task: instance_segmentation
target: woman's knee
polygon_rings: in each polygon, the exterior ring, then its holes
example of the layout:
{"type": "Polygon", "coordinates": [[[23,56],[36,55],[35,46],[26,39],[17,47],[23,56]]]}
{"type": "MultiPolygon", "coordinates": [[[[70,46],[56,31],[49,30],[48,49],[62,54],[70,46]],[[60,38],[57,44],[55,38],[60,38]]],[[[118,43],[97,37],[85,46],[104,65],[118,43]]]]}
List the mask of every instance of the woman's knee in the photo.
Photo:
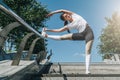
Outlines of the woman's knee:
{"type": "Polygon", "coordinates": [[[92,43],[93,45],[93,40],[91,40],[87,42],[86,45],[86,54],[90,54],[91,53],[92,43]]]}
{"type": "Polygon", "coordinates": [[[72,38],[72,34],[65,34],[67,35],[63,35],[59,38],[61,38],[61,40],[71,40],[72,38]]]}

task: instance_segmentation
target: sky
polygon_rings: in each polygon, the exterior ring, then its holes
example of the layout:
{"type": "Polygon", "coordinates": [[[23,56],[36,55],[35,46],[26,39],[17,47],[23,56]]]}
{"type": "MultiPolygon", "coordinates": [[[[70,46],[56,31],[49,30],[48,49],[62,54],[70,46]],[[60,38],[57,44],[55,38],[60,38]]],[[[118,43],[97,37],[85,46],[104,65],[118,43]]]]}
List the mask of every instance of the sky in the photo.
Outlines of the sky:
{"type": "MultiPolygon", "coordinates": [[[[64,9],[72,11],[82,16],[88,23],[91,27],[94,33],[95,38],[94,41],[91,54],[91,62],[102,62],[102,58],[100,54],[99,53],[99,49],[97,48],[100,42],[99,37],[101,35],[102,29],[106,27],[107,23],[105,19],[105,17],[109,17],[110,18],[115,11],[120,12],[120,0],[38,0],[39,3],[40,1],[42,5],[47,7],[46,8],[50,11],[53,11],[61,9],[64,9]]],[[[47,44],[48,42],[47,48],[49,52],[52,48],[53,54],[51,58],[51,61],[54,62],[85,62],[85,41],[75,41],[67,40],[59,41],[50,39],[46,39],[48,40],[47,44]]],[[[63,27],[63,20],[62,22],[59,18],[60,14],[55,14],[46,22],[45,23],[48,27],[46,28],[50,29],[54,29],[63,27]]],[[[51,32],[47,32],[48,34],[55,35],[60,35],[67,34],[67,32],[55,33],[51,32]]],[[[73,32],[75,32],[75,30],[70,31],[73,32]]]]}

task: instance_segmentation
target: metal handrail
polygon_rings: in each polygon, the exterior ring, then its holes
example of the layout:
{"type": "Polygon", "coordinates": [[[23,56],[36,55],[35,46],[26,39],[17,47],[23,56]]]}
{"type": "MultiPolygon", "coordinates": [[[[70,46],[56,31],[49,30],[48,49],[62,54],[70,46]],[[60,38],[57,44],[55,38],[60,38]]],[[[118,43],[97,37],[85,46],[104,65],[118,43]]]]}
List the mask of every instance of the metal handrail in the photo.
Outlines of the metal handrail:
{"type": "Polygon", "coordinates": [[[39,32],[34,29],[28,24],[20,17],[14,12],[5,4],[4,4],[2,0],[0,0],[0,10],[1,10],[7,14],[8,14],[21,24],[33,32],[41,38],[43,38],[43,37],[39,32]]]}

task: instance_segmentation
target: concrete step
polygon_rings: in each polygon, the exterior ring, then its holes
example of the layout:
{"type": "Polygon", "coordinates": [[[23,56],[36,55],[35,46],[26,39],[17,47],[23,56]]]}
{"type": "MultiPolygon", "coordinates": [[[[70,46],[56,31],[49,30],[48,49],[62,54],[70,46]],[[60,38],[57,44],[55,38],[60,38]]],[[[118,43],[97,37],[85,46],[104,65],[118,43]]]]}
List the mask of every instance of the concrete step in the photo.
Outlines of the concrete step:
{"type": "Polygon", "coordinates": [[[82,74],[34,74],[30,73],[28,74],[26,79],[21,79],[24,80],[120,80],[120,74],[88,74],[90,75],[82,74]]]}
{"type": "MultiPolygon", "coordinates": [[[[84,74],[85,72],[85,64],[83,63],[60,63],[56,64],[58,63],[53,63],[53,66],[52,64],[49,70],[49,73],[54,74],[55,73],[70,74],[84,74]]],[[[99,63],[92,63],[90,67],[90,70],[92,74],[120,74],[120,64],[113,64],[99,63]]]]}
{"type": "Polygon", "coordinates": [[[5,61],[0,61],[0,80],[18,80],[21,78],[15,77],[20,74],[21,74],[21,76],[30,69],[32,69],[30,68],[34,66],[34,61],[27,61],[21,60],[19,65],[17,66],[11,66],[12,60],[3,60],[5,61]]]}
{"type": "Polygon", "coordinates": [[[50,68],[49,71],[49,72],[50,73],[46,74],[39,75],[39,78],[42,80],[120,80],[120,64],[108,64],[103,62],[101,63],[91,63],[91,67],[90,68],[91,74],[87,75],[89,74],[85,74],[85,64],[83,63],[53,63],[50,68]]]}

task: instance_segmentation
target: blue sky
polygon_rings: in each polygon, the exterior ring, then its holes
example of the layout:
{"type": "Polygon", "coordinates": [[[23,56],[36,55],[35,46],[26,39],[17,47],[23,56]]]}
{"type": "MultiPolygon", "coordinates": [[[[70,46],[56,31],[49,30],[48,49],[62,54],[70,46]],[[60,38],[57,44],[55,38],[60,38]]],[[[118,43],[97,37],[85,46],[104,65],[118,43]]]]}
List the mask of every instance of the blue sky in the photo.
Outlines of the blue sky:
{"type": "MultiPolygon", "coordinates": [[[[114,12],[119,11],[120,11],[120,0],[37,0],[39,1],[43,4],[41,5],[45,5],[48,10],[52,11],[60,9],[66,9],[74,12],[82,16],[90,25],[93,30],[94,34],[95,34],[95,38],[92,50],[92,59],[91,57],[92,62],[101,62],[102,60],[101,56],[98,52],[97,46],[99,43],[99,37],[101,34],[102,29],[107,25],[107,22],[105,21],[105,17],[111,17],[114,12]]],[[[48,40],[48,47],[47,45],[48,50],[52,49],[53,51],[53,55],[51,59],[52,62],[84,62],[85,60],[85,42],[83,41],[72,41],[66,40],[62,41],[58,41],[50,39],[46,39],[48,40]]],[[[50,30],[51,29],[63,27],[63,22],[59,19],[59,15],[61,14],[54,14],[46,23],[46,24],[50,30]]],[[[68,32],[56,33],[49,32],[48,34],[60,35],[65,34],[68,32]]],[[[72,32],[74,32],[73,30],[72,32]]]]}

